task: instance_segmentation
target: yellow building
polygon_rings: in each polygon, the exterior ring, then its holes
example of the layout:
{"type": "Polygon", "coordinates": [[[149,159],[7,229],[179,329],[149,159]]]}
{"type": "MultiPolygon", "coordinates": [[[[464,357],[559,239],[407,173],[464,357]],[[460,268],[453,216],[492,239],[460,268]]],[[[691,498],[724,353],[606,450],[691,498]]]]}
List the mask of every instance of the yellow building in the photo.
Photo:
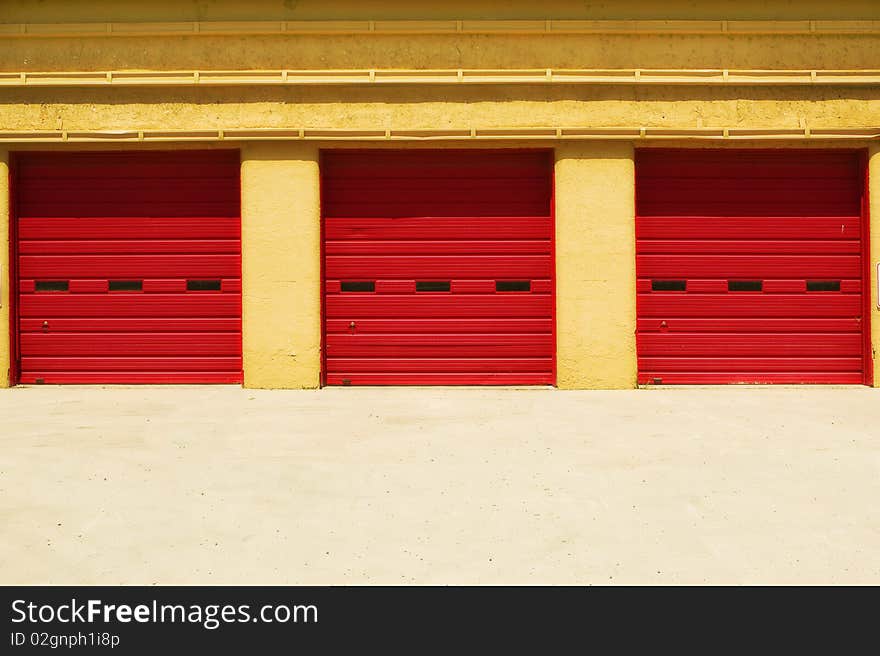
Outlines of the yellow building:
{"type": "Polygon", "coordinates": [[[552,384],[562,388],[622,388],[661,383],[880,383],[874,352],[880,345],[877,263],[880,241],[880,7],[874,0],[775,2],[758,1],[464,2],[222,0],[0,1],[0,371],[0,383],[242,382],[247,387],[304,388],[330,384],[552,384]]]}

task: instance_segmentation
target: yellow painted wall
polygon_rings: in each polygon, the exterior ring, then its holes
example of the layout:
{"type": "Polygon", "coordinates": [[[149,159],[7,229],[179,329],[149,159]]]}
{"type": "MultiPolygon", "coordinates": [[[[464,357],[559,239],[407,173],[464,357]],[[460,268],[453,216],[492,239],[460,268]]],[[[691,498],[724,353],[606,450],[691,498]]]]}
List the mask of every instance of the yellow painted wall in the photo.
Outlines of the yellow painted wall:
{"type": "MultiPolygon", "coordinates": [[[[383,129],[592,126],[798,128],[803,123],[818,127],[867,127],[880,125],[880,95],[876,87],[778,87],[495,86],[476,85],[467,87],[201,88],[4,88],[0,119],[3,130],[177,129],[266,127],[383,129]]],[[[878,34],[816,34],[810,35],[556,34],[310,35],[89,37],[77,38],[0,38],[0,71],[39,71],[263,69],[587,68],[877,69],[878,34]]],[[[210,20],[272,17],[329,18],[387,17],[403,10],[412,19],[473,12],[478,17],[528,17],[534,14],[588,18],[703,17],[738,18],[864,18],[880,14],[880,2],[839,2],[831,9],[825,2],[647,2],[586,3],[556,0],[539,5],[523,2],[428,3],[376,2],[194,2],[92,1],[76,3],[2,0],[5,21],[101,19],[148,20],[194,18],[210,20]]]]}
{"type": "Polygon", "coordinates": [[[585,2],[581,0],[544,0],[539,3],[529,0],[440,0],[418,2],[407,0],[246,0],[92,0],[87,2],[64,0],[2,0],[3,20],[9,22],[128,21],[247,20],[413,19],[542,19],[547,18],[610,19],[718,19],[735,20],[800,19],[862,19],[880,16],[875,0],[847,0],[831,3],[826,0],[664,0],[618,0],[602,2],[585,2]]]}
{"type": "Polygon", "coordinates": [[[9,312],[10,295],[9,260],[9,202],[10,198],[9,189],[9,155],[7,150],[0,150],[0,388],[9,386],[10,378],[9,374],[10,366],[10,340],[9,329],[10,325],[9,312]]]}
{"type": "Polygon", "coordinates": [[[877,88],[791,87],[769,88],[668,87],[662,88],[542,86],[512,87],[489,86],[473,87],[339,88],[236,88],[3,89],[4,103],[0,104],[0,124],[3,130],[106,130],[143,129],[168,130],[250,128],[382,129],[528,127],[688,127],[799,128],[804,123],[812,127],[880,127],[880,92],[877,88]]]}
{"type": "Polygon", "coordinates": [[[634,68],[829,69],[878,68],[879,35],[615,35],[611,34],[495,35],[464,34],[460,35],[353,35],[134,37],[88,39],[59,38],[43,39],[0,39],[0,71],[187,70],[271,69],[456,68],[634,68]]]}
{"type": "Polygon", "coordinates": [[[500,35],[342,35],[154,36],[115,38],[0,38],[0,71],[181,70],[279,69],[450,68],[621,68],[842,69],[877,68],[880,35],[627,35],[616,34],[500,35]]]}
{"type": "Polygon", "coordinates": [[[313,388],[319,386],[321,325],[320,318],[320,223],[318,149],[314,145],[283,142],[247,144],[242,151],[242,224],[243,334],[244,385],[253,388],[313,388]]]}
{"type": "Polygon", "coordinates": [[[559,146],[556,151],[556,232],[557,386],[564,389],[632,388],[636,385],[637,368],[635,335],[636,323],[636,292],[633,146],[628,143],[586,142],[559,146]]]}
{"type": "Polygon", "coordinates": [[[869,147],[869,210],[870,220],[869,229],[870,235],[871,289],[869,293],[871,297],[871,319],[872,347],[874,359],[874,387],[880,387],[880,308],[880,295],[878,295],[878,273],[877,266],[880,261],[880,145],[875,142],[869,147]]]}

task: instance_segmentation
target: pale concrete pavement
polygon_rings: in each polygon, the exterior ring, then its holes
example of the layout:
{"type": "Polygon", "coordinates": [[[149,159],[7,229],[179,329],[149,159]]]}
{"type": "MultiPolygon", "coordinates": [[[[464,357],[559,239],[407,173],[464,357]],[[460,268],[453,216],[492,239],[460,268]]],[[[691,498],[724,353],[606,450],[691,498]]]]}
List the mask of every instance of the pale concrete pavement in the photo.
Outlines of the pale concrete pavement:
{"type": "Polygon", "coordinates": [[[702,388],[604,392],[492,389],[329,389],[321,391],[260,391],[226,387],[32,387],[0,391],[0,583],[267,583],[880,583],[880,390],[861,388],[702,388]]]}

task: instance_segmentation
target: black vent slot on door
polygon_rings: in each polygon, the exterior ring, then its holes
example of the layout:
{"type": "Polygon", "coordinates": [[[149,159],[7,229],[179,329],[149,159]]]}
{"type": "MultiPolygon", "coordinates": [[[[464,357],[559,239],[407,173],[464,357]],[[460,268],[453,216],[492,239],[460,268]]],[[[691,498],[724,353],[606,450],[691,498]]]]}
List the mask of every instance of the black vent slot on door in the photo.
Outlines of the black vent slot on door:
{"type": "Polygon", "coordinates": [[[816,292],[839,292],[841,284],[840,280],[814,280],[806,282],[807,291],[816,292]]]}
{"type": "Polygon", "coordinates": [[[530,280],[514,281],[504,281],[500,280],[496,282],[496,292],[530,292],[530,280]]]}
{"type": "Polygon", "coordinates": [[[686,291],[686,280],[652,280],[651,285],[652,291],[686,291]]]}
{"type": "Polygon", "coordinates": [[[211,279],[207,280],[199,279],[191,279],[187,281],[187,291],[221,291],[221,281],[218,279],[211,279]]]}
{"type": "Polygon", "coordinates": [[[375,292],[375,281],[343,281],[341,284],[341,292],[375,292]]]}
{"type": "Polygon", "coordinates": [[[737,292],[747,292],[762,291],[762,281],[758,280],[730,280],[728,283],[728,291],[737,292]]]}
{"type": "Polygon", "coordinates": [[[69,287],[69,281],[35,281],[35,291],[40,292],[55,292],[68,291],[69,287]]]}
{"type": "Polygon", "coordinates": [[[109,291],[142,291],[143,287],[143,282],[138,280],[116,280],[114,281],[109,281],[109,291]]]}
{"type": "Polygon", "coordinates": [[[416,292],[449,292],[451,288],[450,281],[416,281],[416,292]]]}

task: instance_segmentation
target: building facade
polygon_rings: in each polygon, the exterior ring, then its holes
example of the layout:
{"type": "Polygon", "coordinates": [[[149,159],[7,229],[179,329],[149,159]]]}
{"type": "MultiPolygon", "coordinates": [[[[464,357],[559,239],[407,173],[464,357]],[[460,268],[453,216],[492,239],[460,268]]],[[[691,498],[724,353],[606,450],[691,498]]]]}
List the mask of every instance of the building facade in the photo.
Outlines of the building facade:
{"type": "Polygon", "coordinates": [[[0,354],[0,385],[52,383],[238,383],[257,388],[309,388],[324,385],[539,384],[575,389],[678,383],[878,383],[880,215],[880,5],[871,0],[780,2],[498,2],[203,1],[0,1],[0,354]]]}

